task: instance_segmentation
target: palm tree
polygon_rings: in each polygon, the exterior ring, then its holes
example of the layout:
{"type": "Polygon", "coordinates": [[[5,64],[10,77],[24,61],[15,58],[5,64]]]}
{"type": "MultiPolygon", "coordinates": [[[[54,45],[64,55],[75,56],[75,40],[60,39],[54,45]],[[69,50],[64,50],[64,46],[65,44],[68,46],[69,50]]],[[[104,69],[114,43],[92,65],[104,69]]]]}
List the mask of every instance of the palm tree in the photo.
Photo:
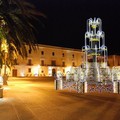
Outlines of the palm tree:
{"type": "Polygon", "coordinates": [[[34,6],[30,3],[25,1],[26,0],[0,0],[0,70],[2,67],[2,63],[7,64],[12,64],[12,60],[11,62],[10,59],[8,59],[12,54],[13,53],[9,51],[13,51],[12,50],[15,52],[16,50],[20,56],[21,55],[24,59],[24,57],[27,57],[27,52],[26,45],[30,47],[28,48],[31,49],[35,50],[37,48],[34,46],[37,42],[37,40],[35,34],[37,31],[34,25],[34,22],[38,22],[38,25],[40,25],[40,27],[44,27],[44,26],[41,21],[40,22],[39,16],[45,18],[46,16],[40,12],[36,10],[34,6]],[[2,42],[3,38],[4,39],[6,40],[6,44],[8,47],[8,51],[10,52],[9,57],[7,55],[7,59],[6,56],[5,58],[6,54],[5,50],[1,50],[2,42]]]}

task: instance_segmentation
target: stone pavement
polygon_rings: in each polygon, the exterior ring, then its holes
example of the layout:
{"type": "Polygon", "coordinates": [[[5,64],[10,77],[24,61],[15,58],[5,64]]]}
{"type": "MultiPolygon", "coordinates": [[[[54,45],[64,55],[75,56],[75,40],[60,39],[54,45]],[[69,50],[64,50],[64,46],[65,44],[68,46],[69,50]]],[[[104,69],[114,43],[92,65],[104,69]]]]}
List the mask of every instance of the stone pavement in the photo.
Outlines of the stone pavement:
{"type": "Polygon", "coordinates": [[[3,98],[0,98],[0,120],[120,120],[120,94],[81,94],[65,90],[61,91],[56,91],[54,88],[54,81],[47,80],[45,81],[20,81],[16,80],[14,81],[8,81],[8,86],[4,86],[4,91],[3,98]]]}

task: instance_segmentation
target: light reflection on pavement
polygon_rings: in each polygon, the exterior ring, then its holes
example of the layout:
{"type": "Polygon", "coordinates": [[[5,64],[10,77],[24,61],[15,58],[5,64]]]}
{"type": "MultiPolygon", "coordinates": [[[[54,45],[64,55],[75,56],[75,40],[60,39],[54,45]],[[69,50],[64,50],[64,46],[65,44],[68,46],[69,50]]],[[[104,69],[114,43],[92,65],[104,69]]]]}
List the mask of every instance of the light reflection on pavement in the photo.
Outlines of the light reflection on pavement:
{"type": "Polygon", "coordinates": [[[54,81],[48,81],[50,80],[42,81],[33,81],[35,80],[29,81],[30,80],[23,81],[11,80],[13,81],[8,81],[8,86],[4,86],[4,95],[2,99],[0,99],[0,120],[119,120],[120,118],[120,113],[119,115],[120,109],[120,95],[118,94],[95,94],[83,94],[72,92],[65,90],[60,90],[56,91],[54,88],[54,81]]]}

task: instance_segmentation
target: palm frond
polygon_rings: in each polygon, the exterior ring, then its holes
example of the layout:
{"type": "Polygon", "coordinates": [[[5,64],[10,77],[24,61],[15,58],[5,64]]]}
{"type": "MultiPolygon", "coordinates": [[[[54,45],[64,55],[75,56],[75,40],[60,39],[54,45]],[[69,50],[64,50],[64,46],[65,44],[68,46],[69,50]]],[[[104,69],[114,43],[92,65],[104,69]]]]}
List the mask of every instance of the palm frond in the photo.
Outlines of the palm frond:
{"type": "Polygon", "coordinates": [[[44,26],[41,22],[36,16],[37,15],[44,17],[46,16],[40,12],[36,11],[34,5],[25,1],[26,0],[2,0],[2,8],[0,8],[0,15],[5,22],[9,31],[8,35],[9,37],[5,36],[10,39],[7,41],[9,41],[13,42],[17,47],[18,45],[18,52],[19,50],[20,55],[25,56],[23,55],[27,55],[23,53],[27,51],[22,51],[22,49],[19,49],[20,48],[21,48],[26,44],[30,47],[34,48],[34,44],[38,43],[37,42],[37,39],[34,33],[38,31],[37,30],[34,25],[33,20],[38,22],[39,23],[40,23],[41,27],[45,27],[44,26]],[[2,9],[6,8],[5,9],[5,10],[2,9]]]}
{"type": "MultiPolygon", "coordinates": [[[[43,28],[45,27],[41,20],[40,21],[40,17],[46,18],[46,16],[42,13],[39,11],[37,11],[34,5],[30,3],[25,0],[0,0],[0,46],[1,44],[1,39],[4,38],[7,40],[7,43],[9,47],[9,51],[7,60],[6,64],[10,64],[12,65],[13,58],[12,56],[16,53],[20,55],[24,58],[25,57],[27,57],[28,49],[27,51],[26,45],[31,49],[35,50],[36,48],[37,39],[35,34],[37,31],[36,27],[34,24],[34,22],[37,22],[39,26],[43,28]]],[[[3,64],[4,60],[4,53],[3,51],[1,52],[0,50],[0,58],[1,62],[0,63],[3,64]]]]}

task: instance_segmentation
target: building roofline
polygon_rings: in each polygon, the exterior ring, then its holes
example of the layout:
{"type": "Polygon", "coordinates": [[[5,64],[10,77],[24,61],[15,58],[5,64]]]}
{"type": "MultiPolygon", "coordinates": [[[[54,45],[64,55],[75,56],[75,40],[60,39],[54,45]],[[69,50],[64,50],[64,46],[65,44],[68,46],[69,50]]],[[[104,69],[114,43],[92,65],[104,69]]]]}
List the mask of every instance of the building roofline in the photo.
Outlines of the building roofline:
{"type": "Polygon", "coordinates": [[[41,47],[46,47],[59,49],[66,50],[77,51],[82,52],[82,50],[81,49],[71,48],[58,46],[51,45],[39,44],[35,44],[41,47]]]}

